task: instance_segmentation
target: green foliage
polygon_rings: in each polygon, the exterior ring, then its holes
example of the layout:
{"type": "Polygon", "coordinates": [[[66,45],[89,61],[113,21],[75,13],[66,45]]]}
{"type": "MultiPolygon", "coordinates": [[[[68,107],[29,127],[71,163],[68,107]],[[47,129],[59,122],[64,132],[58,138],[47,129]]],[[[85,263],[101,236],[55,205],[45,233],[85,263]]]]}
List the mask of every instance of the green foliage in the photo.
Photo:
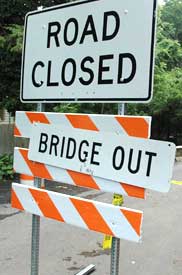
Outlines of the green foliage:
{"type": "Polygon", "coordinates": [[[91,113],[100,114],[112,114],[117,113],[117,104],[99,103],[72,103],[68,104],[59,104],[53,108],[55,112],[70,113],[86,113],[93,114],[91,113]]]}
{"type": "Polygon", "coordinates": [[[25,15],[29,12],[35,10],[40,6],[47,7],[64,3],[66,1],[62,0],[30,0],[1,0],[0,11],[0,15],[1,19],[0,23],[5,24],[16,24],[23,25],[25,15]]]}
{"type": "Polygon", "coordinates": [[[165,6],[161,9],[159,9],[158,16],[157,37],[155,62],[156,66],[160,67],[162,69],[166,70],[170,70],[176,67],[181,67],[182,65],[182,49],[181,45],[179,41],[173,38],[174,36],[175,38],[175,29],[173,25],[168,22],[162,20],[162,16],[165,10],[165,6]]]}
{"type": "Polygon", "coordinates": [[[32,104],[27,105],[21,103],[19,98],[20,88],[20,84],[21,62],[22,42],[23,34],[23,26],[17,25],[12,25],[4,26],[2,35],[0,35],[0,68],[1,66],[0,75],[0,98],[1,106],[4,107],[13,115],[16,110],[24,110],[33,108],[32,104]]]}
{"type": "Polygon", "coordinates": [[[168,33],[168,36],[172,39],[178,40],[181,45],[182,43],[182,1],[180,0],[167,0],[162,12],[162,21],[167,22],[170,24],[174,31],[172,34],[168,33]]]}
{"type": "MultiPolygon", "coordinates": [[[[182,131],[181,127],[182,123],[182,0],[165,0],[166,4],[160,7],[158,14],[157,38],[156,49],[154,87],[154,93],[153,100],[148,104],[127,104],[127,114],[138,115],[151,115],[153,118],[153,137],[165,139],[169,139],[171,135],[175,136],[178,144],[178,136],[182,135],[182,131]]],[[[35,106],[30,104],[21,104],[19,98],[20,75],[23,27],[25,14],[30,11],[36,10],[38,6],[42,6],[46,7],[61,4],[67,1],[57,0],[41,0],[37,1],[21,0],[1,0],[0,11],[0,91],[0,107],[6,107],[12,114],[16,110],[20,110],[35,109],[35,106]]],[[[48,104],[46,109],[50,111],[77,113],[117,114],[117,104],[98,104],[72,103],[70,104],[48,104]]]]}
{"type": "Polygon", "coordinates": [[[13,179],[14,172],[13,171],[13,155],[9,155],[5,154],[1,156],[0,157],[0,180],[4,180],[13,179]]]}
{"type": "Polygon", "coordinates": [[[18,0],[1,0],[0,9],[0,74],[0,108],[5,107],[13,116],[16,110],[35,110],[35,104],[22,104],[19,99],[20,89],[21,62],[22,49],[23,33],[23,27],[25,14],[30,11],[36,10],[38,6],[46,6],[44,7],[60,4],[65,1],[55,0],[50,1],[46,0],[33,1],[25,0],[26,1],[18,0]]]}
{"type": "Polygon", "coordinates": [[[129,114],[151,115],[153,120],[152,127],[152,136],[153,138],[169,140],[173,135],[173,141],[180,145],[182,141],[182,131],[181,127],[182,123],[182,35],[182,1],[176,0],[168,0],[166,4],[161,8],[159,10],[158,17],[157,36],[155,65],[154,84],[154,92],[152,101],[148,104],[129,104],[127,109],[129,114]]]}

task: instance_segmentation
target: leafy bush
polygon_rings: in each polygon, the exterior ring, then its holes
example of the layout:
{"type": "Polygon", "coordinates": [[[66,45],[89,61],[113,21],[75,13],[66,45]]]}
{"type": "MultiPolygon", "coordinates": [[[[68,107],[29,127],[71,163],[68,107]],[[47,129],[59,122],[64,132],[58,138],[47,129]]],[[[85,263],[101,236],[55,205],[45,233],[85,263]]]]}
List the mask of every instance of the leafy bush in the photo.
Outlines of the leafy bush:
{"type": "Polygon", "coordinates": [[[13,171],[13,155],[3,154],[5,155],[0,156],[0,180],[4,180],[13,179],[14,172],[13,171]]]}

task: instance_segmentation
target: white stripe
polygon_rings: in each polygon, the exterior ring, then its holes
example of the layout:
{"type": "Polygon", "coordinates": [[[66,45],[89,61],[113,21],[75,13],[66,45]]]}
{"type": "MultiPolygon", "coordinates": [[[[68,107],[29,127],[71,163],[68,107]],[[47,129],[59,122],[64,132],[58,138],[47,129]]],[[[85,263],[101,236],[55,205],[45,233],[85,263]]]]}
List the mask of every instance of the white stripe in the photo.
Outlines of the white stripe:
{"type": "Polygon", "coordinates": [[[30,169],[26,163],[24,159],[19,150],[20,148],[15,147],[14,150],[14,161],[13,165],[14,169],[17,173],[25,174],[28,175],[33,176],[33,175],[30,169]]]}
{"type": "Polygon", "coordinates": [[[55,181],[59,181],[65,183],[73,185],[75,185],[74,181],[72,179],[68,173],[67,170],[60,168],[48,165],[45,165],[45,166],[52,177],[55,181]]]}
{"type": "Polygon", "coordinates": [[[87,226],[71,202],[69,197],[67,195],[61,194],[62,195],[51,192],[49,192],[49,195],[58,210],[65,221],[66,223],[80,227],[85,229],[89,229],[88,228],[87,226]]]}
{"type": "MultiPolygon", "coordinates": [[[[99,204],[97,204],[96,207],[105,221],[111,229],[115,236],[117,236],[120,238],[137,242],[141,239],[140,238],[131,225],[122,213],[119,207],[115,206],[106,208],[104,208],[99,204]]],[[[130,210],[132,209],[127,209],[130,210]]]]}
{"type": "Polygon", "coordinates": [[[18,111],[17,113],[16,111],[15,124],[20,132],[22,137],[29,137],[30,135],[32,125],[25,112],[23,111],[18,111]]]}
{"type": "Polygon", "coordinates": [[[90,116],[90,117],[100,131],[113,132],[121,134],[126,134],[125,130],[122,127],[115,118],[115,116],[111,115],[107,115],[101,116],[101,117],[97,115],[98,116],[90,116]]]}
{"type": "Polygon", "coordinates": [[[149,126],[148,129],[148,138],[150,138],[151,134],[151,127],[152,117],[148,116],[144,117],[143,117],[149,126]]]}
{"type": "Polygon", "coordinates": [[[119,194],[128,196],[127,192],[123,189],[120,183],[115,181],[111,181],[106,179],[97,177],[93,177],[93,178],[98,186],[99,186],[100,189],[105,191],[106,192],[117,193],[119,194]]]}
{"type": "Polygon", "coordinates": [[[20,180],[21,184],[33,187],[34,185],[34,180],[21,180],[23,179],[20,180]]]}
{"type": "Polygon", "coordinates": [[[41,211],[36,203],[29,190],[28,191],[28,186],[19,184],[18,183],[14,183],[13,182],[12,187],[16,194],[24,209],[29,212],[36,215],[43,216],[42,212],[41,211]]]}
{"type": "Polygon", "coordinates": [[[72,127],[70,123],[66,117],[65,114],[53,113],[44,113],[48,119],[51,125],[52,124],[64,126],[68,126],[66,127],[70,126],[72,127]]]}

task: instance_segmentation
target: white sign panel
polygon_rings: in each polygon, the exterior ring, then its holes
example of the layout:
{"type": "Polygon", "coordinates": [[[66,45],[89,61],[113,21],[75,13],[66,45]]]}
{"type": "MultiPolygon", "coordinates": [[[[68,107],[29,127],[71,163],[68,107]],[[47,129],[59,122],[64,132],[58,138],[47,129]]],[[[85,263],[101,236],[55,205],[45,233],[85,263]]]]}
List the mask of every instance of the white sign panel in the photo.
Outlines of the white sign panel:
{"type": "Polygon", "coordinates": [[[36,161],[54,166],[72,170],[91,175],[112,180],[119,181],[147,188],[163,192],[167,192],[170,187],[170,183],[175,156],[175,145],[172,143],[160,141],[144,139],[140,138],[128,137],[114,133],[90,131],[87,130],[73,129],[56,125],[34,124],[32,129],[32,133],[30,139],[30,148],[28,156],[30,160],[36,161]]]}
{"type": "Polygon", "coordinates": [[[32,12],[27,14],[25,23],[24,46],[22,61],[21,92],[21,100],[24,102],[72,102],[76,101],[85,102],[115,102],[119,101],[128,102],[142,102],[149,101],[152,96],[153,63],[156,9],[156,0],[126,0],[122,1],[118,0],[113,1],[107,0],[89,0],[91,1],[75,2],[50,8],[32,12]]]}

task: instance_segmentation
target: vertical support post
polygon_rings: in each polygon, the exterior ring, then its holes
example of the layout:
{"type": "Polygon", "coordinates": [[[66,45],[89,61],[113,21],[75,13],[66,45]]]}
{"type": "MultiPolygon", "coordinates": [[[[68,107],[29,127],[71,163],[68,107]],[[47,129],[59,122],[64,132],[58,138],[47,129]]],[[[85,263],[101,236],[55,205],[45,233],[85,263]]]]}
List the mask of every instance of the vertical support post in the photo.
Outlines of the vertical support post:
{"type": "MultiPolygon", "coordinates": [[[[111,256],[111,263],[110,274],[113,275],[119,275],[119,267],[120,249],[120,239],[115,237],[112,238],[111,256]]],[[[125,105],[124,103],[120,103],[119,105],[118,103],[118,114],[120,115],[124,115],[125,109],[125,105]]],[[[119,196],[121,198],[120,203],[114,205],[118,205],[121,206],[123,203],[123,196],[121,195],[116,195],[119,196]]]]}
{"type": "MultiPolygon", "coordinates": [[[[32,234],[31,253],[31,275],[38,275],[39,271],[39,251],[40,233],[40,217],[36,215],[32,215],[32,234]]],[[[38,188],[40,188],[41,184],[41,181],[45,181],[43,179],[35,178],[34,179],[34,186],[38,188]]],[[[44,111],[44,105],[41,103],[40,102],[37,106],[37,111],[41,112],[44,111]]]]}
{"type": "MultiPolygon", "coordinates": [[[[36,215],[32,215],[32,236],[31,253],[31,275],[38,275],[39,269],[39,250],[40,232],[40,217],[36,215]]],[[[34,180],[34,186],[36,187],[40,187],[40,179],[36,178],[34,180]]]]}

